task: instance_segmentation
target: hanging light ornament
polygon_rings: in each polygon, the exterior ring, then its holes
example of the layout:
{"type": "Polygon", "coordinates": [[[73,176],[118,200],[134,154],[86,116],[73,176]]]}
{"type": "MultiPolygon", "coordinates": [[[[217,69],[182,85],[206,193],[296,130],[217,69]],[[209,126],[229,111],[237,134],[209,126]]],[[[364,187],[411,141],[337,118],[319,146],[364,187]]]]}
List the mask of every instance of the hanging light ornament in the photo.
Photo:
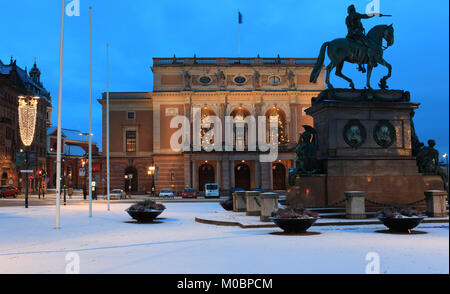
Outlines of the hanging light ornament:
{"type": "Polygon", "coordinates": [[[18,109],[19,117],[19,126],[21,139],[24,145],[28,147],[32,144],[34,137],[36,121],[37,107],[39,97],[19,96],[19,105],[18,109]]]}

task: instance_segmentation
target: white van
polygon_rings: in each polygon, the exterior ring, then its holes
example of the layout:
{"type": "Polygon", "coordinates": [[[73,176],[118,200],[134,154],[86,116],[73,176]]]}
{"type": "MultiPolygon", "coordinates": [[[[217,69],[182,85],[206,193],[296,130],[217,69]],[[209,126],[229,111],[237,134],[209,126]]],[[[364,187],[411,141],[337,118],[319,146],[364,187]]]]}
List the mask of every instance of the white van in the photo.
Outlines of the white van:
{"type": "Polygon", "coordinates": [[[220,197],[219,192],[219,185],[215,183],[207,183],[209,184],[205,184],[205,198],[213,197],[217,198],[220,197]]]}

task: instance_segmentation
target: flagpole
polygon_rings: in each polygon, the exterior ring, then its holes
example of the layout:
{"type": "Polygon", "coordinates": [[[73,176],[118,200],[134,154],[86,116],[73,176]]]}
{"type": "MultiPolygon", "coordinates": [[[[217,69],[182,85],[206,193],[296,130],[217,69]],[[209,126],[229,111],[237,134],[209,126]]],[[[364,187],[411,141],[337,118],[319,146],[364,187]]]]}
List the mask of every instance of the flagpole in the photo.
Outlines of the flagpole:
{"type": "Polygon", "coordinates": [[[109,44],[106,45],[107,49],[107,80],[106,84],[107,96],[107,107],[106,105],[107,112],[106,117],[107,123],[106,121],[107,127],[107,131],[106,129],[107,134],[107,138],[106,142],[107,146],[106,145],[107,161],[107,210],[110,211],[110,147],[109,140],[110,142],[109,133],[109,127],[110,129],[109,122],[109,44]]]}
{"type": "Polygon", "coordinates": [[[89,164],[89,217],[92,217],[92,110],[91,105],[92,107],[91,99],[92,101],[92,6],[89,7],[90,13],[90,18],[89,23],[90,27],[89,38],[89,164]]]}
{"type": "Polygon", "coordinates": [[[238,56],[240,59],[240,24],[238,24],[238,56]]]}
{"type": "Polygon", "coordinates": [[[239,10],[238,13],[238,56],[240,59],[240,31],[241,19],[241,15],[239,10]]]}
{"type": "Polygon", "coordinates": [[[58,101],[57,129],[57,162],[56,185],[56,224],[55,228],[60,230],[60,202],[61,180],[61,151],[62,137],[61,132],[62,110],[62,106],[63,68],[63,58],[64,36],[64,27],[65,5],[65,0],[62,0],[61,15],[60,47],[59,68],[59,78],[58,101]]]}

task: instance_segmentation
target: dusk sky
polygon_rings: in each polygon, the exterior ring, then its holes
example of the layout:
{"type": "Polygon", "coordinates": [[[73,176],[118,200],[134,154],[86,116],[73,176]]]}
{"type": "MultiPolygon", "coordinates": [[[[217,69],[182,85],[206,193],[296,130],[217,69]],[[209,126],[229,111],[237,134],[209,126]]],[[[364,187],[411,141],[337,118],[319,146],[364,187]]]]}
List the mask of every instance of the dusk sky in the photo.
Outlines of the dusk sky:
{"type": "MultiPolygon", "coordinates": [[[[89,15],[89,6],[93,5],[93,124],[94,140],[101,145],[101,106],[97,101],[106,88],[106,43],[110,44],[110,91],[150,92],[153,88],[151,66],[153,57],[190,57],[195,54],[199,57],[236,57],[238,53],[238,10],[244,15],[241,27],[241,57],[275,57],[278,53],[282,57],[317,57],[322,43],[345,36],[347,32],[345,21],[347,6],[354,3],[359,13],[364,13],[369,0],[282,0],[278,1],[252,0],[169,0],[163,1],[143,0],[121,1],[95,0],[80,0],[81,16],[65,17],[63,112],[63,127],[88,131],[89,15]]],[[[449,4],[447,0],[422,1],[404,0],[380,0],[381,13],[394,16],[363,20],[366,31],[378,24],[394,24],[395,44],[384,52],[384,59],[393,65],[393,77],[387,81],[391,89],[402,89],[410,91],[412,101],[421,103],[415,117],[415,126],[420,140],[425,142],[430,138],[435,138],[440,152],[449,152],[449,4]]],[[[42,73],[41,80],[53,96],[53,122],[56,126],[57,113],[60,28],[60,0],[30,0],[10,1],[2,0],[0,5],[2,36],[0,46],[0,60],[7,64],[12,55],[19,66],[31,68],[35,57],[42,73]]],[[[365,75],[357,72],[354,64],[345,64],[343,72],[354,80],[357,88],[364,88],[365,75]]],[[[379,65],[374,71],[372,82],[373,88],[388,70],[379,65]]],[[[335,87],[348,87],[347,83],[332,73],[331,80],[335,87]]]]}

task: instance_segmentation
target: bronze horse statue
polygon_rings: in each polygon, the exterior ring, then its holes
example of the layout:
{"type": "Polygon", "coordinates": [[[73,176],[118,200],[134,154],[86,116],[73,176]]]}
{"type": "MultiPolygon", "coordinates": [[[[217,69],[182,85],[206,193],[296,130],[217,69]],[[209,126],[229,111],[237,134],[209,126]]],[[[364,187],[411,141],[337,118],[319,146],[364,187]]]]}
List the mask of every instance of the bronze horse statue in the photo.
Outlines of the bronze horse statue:
{"type": "Polygon", "coordinates": [[[330,72],[336,67],[336,75],[348,81],[351,88],[354,89],[354,85],[353,81],[342,73],[342,69],[345,61],[356,64],[367,64],[367,88],[371,90],[370,82],[371,74],[374,66],[380,64],[388,68],[388,74],[381,79],[379,85],[381,89],[387,89],[387,79],[391,77],[392,66],[383,59],[383,51],[394,44],[394,30],[392,25],[378,25],[374,27],[368,32],[367,37],[369,48],[361,44],[346,38],[342,38],[336,39],[330,42],[325,42],[322,46],[316,63],[310,77],[310,82],[316,83],[323,66],[326,48],[331,63],[326,68],[326,77],[325,81],[329,89],[333,88],[330,82],[330,72]],[[383,38],[387,43],[387,47],[383,47],[383,38]],[[369,53],[373,55],[369,59],[369,53]]]}

